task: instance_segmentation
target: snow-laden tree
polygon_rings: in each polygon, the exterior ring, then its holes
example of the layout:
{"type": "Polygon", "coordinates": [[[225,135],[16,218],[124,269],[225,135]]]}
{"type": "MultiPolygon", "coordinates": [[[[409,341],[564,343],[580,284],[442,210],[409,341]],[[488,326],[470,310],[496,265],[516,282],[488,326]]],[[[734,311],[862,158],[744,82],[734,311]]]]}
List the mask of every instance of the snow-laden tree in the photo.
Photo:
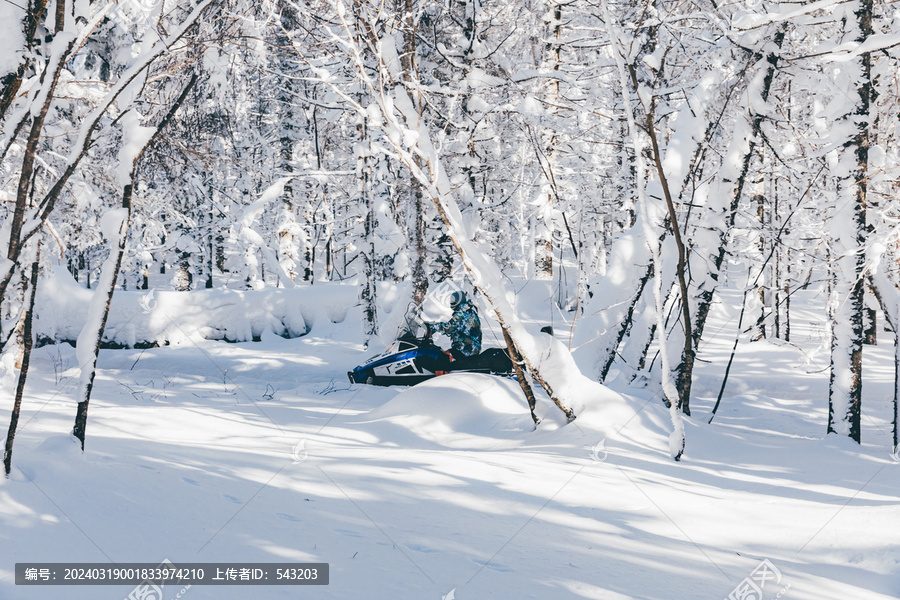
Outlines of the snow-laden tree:
{"type": "Polygon", "coordinates": [[[468,278],[494,303],[511,347],[541,373],[542,345],[515,323],[516,300],[484,282],[488,270],[492,279],[553,277],[545,319],[565,319],[581,368],[600,381],[647,382],[677,408],[690,411],[692,361],[706,351],[708,317],[724,283],[745,292],[736,341],[791,336],[791,294],[821,280],[830,292],[830,431],[860,438],[861,352],[877,304],[891,325],[899,319],[896,218],[898,21],[889,4],[861,0],[779,4],[640,0],[507,2],[394,0],[385,3],[314,0],[310,2],[214,0],[205,7],[185,1],[104,4],[60,1],[0,5],[11,52],[0,60],[0,246],[0,342],[21,355],[32,263],[42,236],[44,266],[62,259],[80,284],[89,288],[170,286],[176,289],[315,285],[332,280],[356,281],[365,318],[360,335],[374,341],[382,323],[377,294],[384,282],[411,282],[409,302],[421,303],[430,282],[468,278]],[[124,247],[105,225],[124,198],[119,158],[128,120],[153,128],[196,75],[179,109],[136,164],[124,247]],[[110,262],[119,261],[118,277],[108,278],[110,262]]]}

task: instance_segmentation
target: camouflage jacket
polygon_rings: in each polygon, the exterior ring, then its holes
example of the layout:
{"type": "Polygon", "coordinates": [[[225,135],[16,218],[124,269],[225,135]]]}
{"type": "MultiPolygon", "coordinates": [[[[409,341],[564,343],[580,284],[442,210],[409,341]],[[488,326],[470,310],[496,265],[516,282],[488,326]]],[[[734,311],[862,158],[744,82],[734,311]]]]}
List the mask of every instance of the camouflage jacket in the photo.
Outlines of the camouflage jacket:
{"type": "Polygon", "coordinates": [[[434,329],[449,336],[451,340],[451,348],[468,357],[479,354],[481,350],[482,336],[480,320],[476,309],[473,303],[469,299],[455,310],[448,322],[428,322],[434,329]]]}

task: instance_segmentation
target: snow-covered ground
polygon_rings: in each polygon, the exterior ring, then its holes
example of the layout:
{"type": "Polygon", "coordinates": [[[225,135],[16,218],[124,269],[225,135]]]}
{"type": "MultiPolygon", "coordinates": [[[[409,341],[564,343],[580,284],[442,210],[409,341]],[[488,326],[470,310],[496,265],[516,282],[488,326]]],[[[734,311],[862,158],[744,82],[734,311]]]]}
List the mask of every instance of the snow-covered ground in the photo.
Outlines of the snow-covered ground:
{"type": "MultiPolygon", "coordinates": [[[[32,587],[13,585],[14,562],[330,562],[330,586],[295,588],[278,586],[166,588],[167,598],[188,598],[483,599],[726,599],[766,558],[772,568],[763,597],[803,600],[886,599],[900,597],[900,465],[890,454],[891,346],[866,347],[862,446],[832,436],[825,440],[828,351],[823,346],[824,301],[813,290],[794,295],[791,343],[768,341],[741,344],[718,416],[707,426],[736,328],[737,293],[725,293],[708,326],[714,339],[701,348],[694,387],[694,418],[687,420],[687,448],[683,462],[672,462],[668,453],[669,415],[657,396],[622,382],[585,389],[585,410],[569,425],[548,401],[538,407],[543,420],[535,432],[516,382],[480,375],[449,375],[409,389],[348,385],[345,372],[375,351],[360,345],[358,309],[314,323],[308,335],[288,340],[266,332],[260,342],[229,343],[193,339],[167,348],[101,351],[83,456],[70,439],[78,372],[74,351],[67,344],[35,350],[14,453],[12,478],[0,481],[0,599],[123,599],[132,586],[32,587]]],[[[9,407],[3,403],[0,422],[8,423],[9,407]]],[[[485,342],[496,343],[489,328],[485,342]]]]}

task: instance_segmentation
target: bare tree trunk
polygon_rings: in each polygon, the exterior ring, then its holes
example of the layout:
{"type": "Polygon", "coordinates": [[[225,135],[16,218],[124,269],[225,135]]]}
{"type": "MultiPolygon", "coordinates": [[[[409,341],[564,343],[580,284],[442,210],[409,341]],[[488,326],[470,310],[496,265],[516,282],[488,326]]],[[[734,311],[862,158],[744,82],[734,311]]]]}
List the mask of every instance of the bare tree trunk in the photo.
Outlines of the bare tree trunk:
{"type": "Polygon", "coordinates": [[[900,325],[900,312],[893,315],[893,320],[891,324],[894,331],[894,375],[892,434],[892,452],[896,457],[900,449],[900,333],[898,333],[898,325],[900,325]]]}
{"type": "Polygon", "coordinates": [[[423,197],[421,186],[416,182],[414,192],[414,224],[415,232],[414,237],[415,257],[412,274],[414,292],[413,299],[416,306],[421,306],[427,292],[429,283],[425,267],[427,257],[425,239],[426,230],[423,197]]]}
{"type": "MultiPolygon", "coordinates": [[[[368,112],[364,109],[359,111],[357,124],[359,140],[357,160],[357,189],[364,212],[364,239],[361,257],[364,263],[360,293],[360,300],[363,307],[363,328],[366,348],[378,331],[375,277],[376,279],[376,268],[375,229],[377,223],[374,204],[371,156],[371,144],[368,131],[368,112]]],[[[377,35],[365,20],[360,0],[353,0],[353,10],[355,26],[355,41],[361,49],[376,44],[377,35]]],[[[358,101],[363,102],[363,95],[360,91],[358,101]]],[[[360,55],[359,61],[366,60],[360,55]]],[[[364,70],[366,65],[360,65],[364,70]]]]}
{"type": "Polygon", "coordinates": [[[894,335],[894,374],[892,437],[892,453],[899,458],[900,445],[900,290],[884,271],[869,274],[869,282],[873,293],[883,312],[886,321],[894,335]]]}
{"type": "Polygon", "coordinates": [[[791,258],[790,249],[787,250],[786,269],[786,276],[784,286],[784,339],[786,342],[790,342],[791,330],[790,311],[791,295],[790,285],[791,269],[791,258]]]}
{"type": "Polygon", "coordinates": [[[214,209],[214,188],[210,185],[209,194],[210,192],[210,209],[207,214],[208,222],[207,257],[207,276],[205,285],[205,289],[212,289],[214,286],[213,276],[214,268],[214,258],[215,254],[214,239],[215,216],[214,209]]]}
{"type": "MultiPolygon", "coordinates": [[[[412,243],[414,254],[412,270],[413,301],[416,306],[421,306],[427,293],[429,283],[426,271],[425,219],[422,187],[414,175],[410,174],[409,182],[413,203],[412,227],[413,231],[412,243]]],[[[397,0],[403,15],[403,49],[400,55],[403,80],[413,89],[418,85],[418,65],[416,60],[417,48],[417,32],[416,9],[414,0],[397,0]]],[[[420,118],[422,114],[421,98],[412,97],[420,118]]]]}
{"type": "Polygon", "coordinates": [[[14,440],[16,433],[24,390],[30,363],[30,357],[33,345],[33,334],[32,330],[33,314],[38,278],[40,255],[40,240],[31,269],[30,280],[31,289],[27,307],[24,316],[23,343],[23,356],[16,389],[15,397],[10,419],[4,453],[4,461],[5,472],[8,477],[11,470],[11,460],[14,440]]]}
{"type": "MultiPolygon", "coordinates": [[[[538,204],[538,210],[535,216],[535,278],[539,280],[553,280],[553,238],[554,230],[553,219],[554,197],[556,193],[557,182],[555,180],[557,135],[552,129],[545,127],[538,137],[542,146],[541,150],[544,182],[538,204]]],[[[560,66],[562,22],[562,3],[556,0],[551,0],[553,18],[552,22],[551,41],[546,45],[553,72],[559,72],[560,66]]],[[[549,85],[549,104],[548,115],[552,117],[555,113],[560,94],[559,79],[552,79],[549,85]]]]}
{"type": "MultiPolygon", "coordinates": [[[[765,325],[766,309],[766,271],[765,266],[762,266],[759,273],[757,287],[755,292],[758,297],[758,303],[759,309],[754,326],[755,333],[752,339],[756,341],[766,338],[766,329],[765,325]]],[[[760,257],[765,257],[765,251],[764,221],[765,211],[765,196],[762,194],[756,194],[753,198],[757,206],[757,219],[759,224],[758,245],[758,249],[760,257]]]]}
{"type": "MultiPolygon", "coordinates": [[[[782,254],[781,247],[777,240],[773,240],[774,264],[771,271],[770,286],[772,297],[772,309],[774,320],[774,337],[782,339],[781,316],[780,318],[781,308],[781,260],[782,254]]],[[[773,204],[772,215],[772,230],[778,229],[779,215],[779,205],[777,191],[777,177],[773,172],[772,177],[772,200],[773,204]]]]}
{"type": "Polygon", "coordinates": [[[553,196],[552,191],[544,190],[541,195],[540,209],[536,215],[534,224],[535,232],[535,279],[548,281],[553,279],[553,261],[552,220],[553,196]]]}
{"type": "MultiPolygon", "coordinates": [[[[376,275],[376,260],[375,237],[376,220],[372,187],[370,158],[367,154],[367,150],[362,150],[357,162],[358,190],[361,196],[364,210],[364,238],[362,256],[364,263],[360,294],[360,299],[363,306],[364,322],[363,322],[365,342],[366,346],[378,332],[375,279],[376,275]]],[[[367,119],[364,115],[360,115],[359,130],[361,148],[365,146],[368,140],[367,119]]]]}
{"type": "MultiPolygon", "coordinates": [[[[896,457],[900,458],[900,337],[895,332],[894,347],[894,376],[893,395],[892,442],[892,454],[896,457]]],[[[894,317],[900,321],[900,313],[894,317]]]]}
{"type": "Polygon", "coordinates": [[[501,328],[510,358],[512,362],[516,374],[517,380],[529,405],[531,415],[535,426],[540,422],[539,418],[535,415],[536,399],[532,389],[526,378],[525,371],[523,367],[524,362],[509,333],[508,329],[505,326],[501,328]]]}
{"type": "MultiPolygon", "coordinates": [[[[854,165],[849,174],[841,174],[838,183],[837,206],[850,206],[850,218],[852,222],[852,240],[843,230],[845,223],[836,224],[837,230],[833,238],[837,251],[834,273],[834,291],[838,296],[832,332],[829,390],[829,411],[827,432],[848,436],[856,442],[861,443],[862,355],[864,299],[865,247],[868,235],[866,219],[870,101],[872,96],[871,55],[867,52],[847,63],[851,74],[858,66],[855,110],[844,118],[855,126],[855,134],[836,152],[853,155],[854,165]]],[[[858,42],[862,43],[873,34],[872,20],[873,0],[859,0],[855,11],[858,42]]]]}

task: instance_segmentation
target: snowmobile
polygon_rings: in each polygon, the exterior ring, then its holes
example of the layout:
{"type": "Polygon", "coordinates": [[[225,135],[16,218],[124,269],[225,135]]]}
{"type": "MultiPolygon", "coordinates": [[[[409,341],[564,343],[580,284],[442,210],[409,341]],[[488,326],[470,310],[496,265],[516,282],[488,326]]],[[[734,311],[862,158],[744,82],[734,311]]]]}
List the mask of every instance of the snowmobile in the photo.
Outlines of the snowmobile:
{"type": "Polygon", "coordinates": [[[513,376],[513,366],[505,350],[498,348],[489,348],[475,356],[454,360],[450,355],[432,342],[432,329],[426,325],[424,335],[418,337],[410,326],[383,352],[371,358],[347,373],[350,383],[363,383],[382,386],[401,385],[413,385],[449,372],[466,372],[491,374],[508,377],[513,376]]]}

